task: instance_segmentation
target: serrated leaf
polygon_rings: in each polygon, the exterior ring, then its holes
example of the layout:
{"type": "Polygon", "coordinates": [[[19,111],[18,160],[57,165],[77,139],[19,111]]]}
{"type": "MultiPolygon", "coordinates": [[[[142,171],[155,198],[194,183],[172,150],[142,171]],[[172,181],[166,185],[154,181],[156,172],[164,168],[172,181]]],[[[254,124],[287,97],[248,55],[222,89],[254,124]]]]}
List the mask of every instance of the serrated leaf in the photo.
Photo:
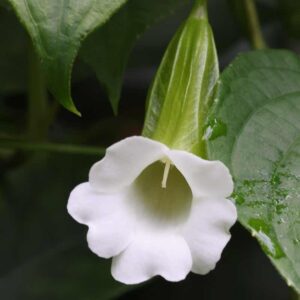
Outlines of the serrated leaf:
{"type": "Polygon", "coordinates": [[[235,181],[235,192],[233,196],[238,208],[239,221],[257,238],[265,252],[279,271],[291,286],[300,292],[300,61],[299,57],[289,51],[277,50],[265,50],[252,52],[240,55],[224,72],[221,77],[221,83],[215,107],[206,130],[208,142],[208,150],[209,158],[222,160],[230,168],[235,181]],[[223,128],[221,132],[215,132],[216,127],[223,128]]]}
{"type": "Polygon", "coordinates": [[[202,138],[206,118],[206,114],[209,109],[219,73],[218,68],[218,61],[214,41],[213,34],[207,18],[205,1],[197,1],[190,16],[177,32],[169,45],[158,70],[148,96],[148,106],[145,123],[143,131],[143,135],[164,143],[170,147],[176,149],[181,149],[193,152],[203,157],[207,156],[205,146],[202,138]]]}
{"type": "Polygon", "coordinates": [[[84,43],[80,53],[81,57],[91,66],[96,73],[98,80],[103,84],[106,89],[110,102],[115,113],[117,112],[123,78],[123,74],[126,66],[129,55],[137,39],[150,25],[174,11],[180,4],[182,5],[188,1],[184,1],[176,0],[155,0],[151,1],[147,0],[130,0],[103,26],[90,35],[84,43]]]}
{"type": "Polygon", "coordinates": [[[106,22],[109,18],[127,0],[105,0],[99,1],[87,0],[83,1],[71,0],[9,0],[20,20],[24,24],[32,39],[35,48],[40,58],[45,71],[49,89],[60,103],[72,112],[79,114],[75,106],[71,97],[70,84],[71,71],[73,63],[83,39],[92,31],[99,26],[106,22]]]}

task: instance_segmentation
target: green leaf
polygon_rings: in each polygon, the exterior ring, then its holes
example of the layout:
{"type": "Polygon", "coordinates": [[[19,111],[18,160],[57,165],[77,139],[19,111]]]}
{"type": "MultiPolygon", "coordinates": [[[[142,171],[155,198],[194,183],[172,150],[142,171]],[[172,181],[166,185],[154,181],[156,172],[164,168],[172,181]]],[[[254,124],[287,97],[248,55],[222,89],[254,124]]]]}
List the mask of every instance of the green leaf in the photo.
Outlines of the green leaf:
{"type": "Polygon", "coordinates": [[[128,59],[130,53],[137,39],[150,25],[174,11],[179,5],[187,2],[186,0],[182,1],[178,0],[155,0],[151,1],[147,0],[130,0],[103,26],[90,35],[83,44],[80,54],[83,58],[93,69],[96,73],[98,79],[105,87],[114,112],[117,113],[124,72],[128,59]]]}
{"type": "Polygon", "coordinates": [[[177,32],[167,49],[148,95],[148,108],[143,133],[144,136],[150,137],[166,144],[171,148],[182,149],[195,153],[203,157],[207,156],[205,146],[202,138],[206,118],[206,114],[211,104],[212,97],[218,76],[218,63],[212,31],[207,19],[205,2],[198,0],[190,16],[177,32]]]}
{"type": "Polygon", "coordinates": [[[25,26],[31,37],[36,50],[41,60],[47,79],[49,89],[61,104],[71,111],[75,113],[79,114],[71,98],[70,83],[71,71],[73,63],[83,39],[92,31],[99,26],[106,22],[109,18],[126,0],[104,0],[100,1],[86,0],[82,1],[72,0],[9,0],[21,21],[25,26]]]}
{"type": "Polygon", "coordinates": [[[265,252],[279,271],[291,286],[300,292],[300,262],[299,258],[300,248],[300,58],[291,52],[280,50],[265,50],[252,52],[240,55],[224,72],[221,77],[221,83],[215,107],[210,117],[205,136],[208,141],[208,154],[210,159],[220,159],[230,168],[235,181],[235,191],[233,195],[238,209],[239,220],[257,238],[265,252]]]}

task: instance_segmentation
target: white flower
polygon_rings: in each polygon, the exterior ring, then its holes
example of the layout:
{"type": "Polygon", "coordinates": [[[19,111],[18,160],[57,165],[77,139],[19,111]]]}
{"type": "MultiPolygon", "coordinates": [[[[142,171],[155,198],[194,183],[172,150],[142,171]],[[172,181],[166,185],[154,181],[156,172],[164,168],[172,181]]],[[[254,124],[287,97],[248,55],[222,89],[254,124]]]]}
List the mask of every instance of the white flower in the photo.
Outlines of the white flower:
{"type": "Polygon", "coordinates": [[[204,275],[214,268],[221,255],[222,250],[230,239],[229,228],[237,221],[236,209],[232,202],[226,199],[232,192],[233,184],[229,171],[221,162],[204,160],[195,155],[185,151],[171,150],[163,144],[144,137],[129,137],[109,147],[104,158],[92,166],[89,176],[89,182],[78,185],[71,193],[68,204],[68,211],[75,220],[89,227],[87,238],[90,249],[100,257],[108,258],[112,257],[112,275],[116,280],[129,284],[140,283],[158,274],[170,281],[183,280],[190,271],[204,275]]]}

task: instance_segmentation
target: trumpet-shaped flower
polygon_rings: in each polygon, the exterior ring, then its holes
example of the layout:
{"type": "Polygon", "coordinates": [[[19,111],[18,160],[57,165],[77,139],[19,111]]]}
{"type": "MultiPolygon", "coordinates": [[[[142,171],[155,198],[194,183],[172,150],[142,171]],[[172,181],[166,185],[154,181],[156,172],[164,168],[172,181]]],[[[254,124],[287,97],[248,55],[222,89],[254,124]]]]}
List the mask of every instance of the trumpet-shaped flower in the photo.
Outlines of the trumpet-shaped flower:
{"type": "Polygon", "coordinates": [[[221,255],[222,250],[230,239],[229,229],[235,222],[237,217],[235,205],[226,198],[232,193],[233,183],[228,169],[220,161],[208,161],[186,151],[172,150],[163,144],[144,137],[129,137],[109,147],[104,158],[92,166],[89,176],[89,182],[80,184],[72,191],[68,203],[68,211],[75,220],[89,227],[87,238],[90,249],[100,257],[108,258],[112,257],[112,275],[116,280],[129,284],[140,283],[158,274],[170,281],[183,280],[190,271],[204,275],[214,268],[221,255]]]}

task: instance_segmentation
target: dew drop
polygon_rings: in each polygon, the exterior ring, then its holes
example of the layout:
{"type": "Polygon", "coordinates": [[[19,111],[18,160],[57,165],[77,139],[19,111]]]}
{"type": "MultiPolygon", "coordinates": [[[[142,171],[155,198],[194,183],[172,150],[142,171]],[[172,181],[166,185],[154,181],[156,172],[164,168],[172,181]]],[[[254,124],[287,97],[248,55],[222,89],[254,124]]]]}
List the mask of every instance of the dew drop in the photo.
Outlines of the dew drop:
{"type": "Polygon", "coordinates": [[[237,205],[241,205],[245,202],[245,198],[244,198],[243,194],[239,193],[233,193],[232,196],[232,198],[237,205]]]}
{"type": "Polygon", "coordinates": [[[275,236],[272,236],[271,231],[271,227],[262,220],[260,219],[250,219],[248,222],[249,224],[252,228],[252,235],[256,237],[260,243],[263,249],[267,254],[276,259],[278,259],[284,256],[284,253],[277,240],[275,236]]]}
{"type": "Polygon", "coordinates": [[[290,288],[292,285],[292,283],[290,279],[287,279],[287,284],[290,288]]]}
{"type": "Polygon", "coordinates": [[[203,140],[213,140],[221,136],[226,136],[227,132],[227,127],[225,123],[218,119],[214,118],[210,120],[209,121],[205,127],[204,133],[202,139],[203,140]]]}

